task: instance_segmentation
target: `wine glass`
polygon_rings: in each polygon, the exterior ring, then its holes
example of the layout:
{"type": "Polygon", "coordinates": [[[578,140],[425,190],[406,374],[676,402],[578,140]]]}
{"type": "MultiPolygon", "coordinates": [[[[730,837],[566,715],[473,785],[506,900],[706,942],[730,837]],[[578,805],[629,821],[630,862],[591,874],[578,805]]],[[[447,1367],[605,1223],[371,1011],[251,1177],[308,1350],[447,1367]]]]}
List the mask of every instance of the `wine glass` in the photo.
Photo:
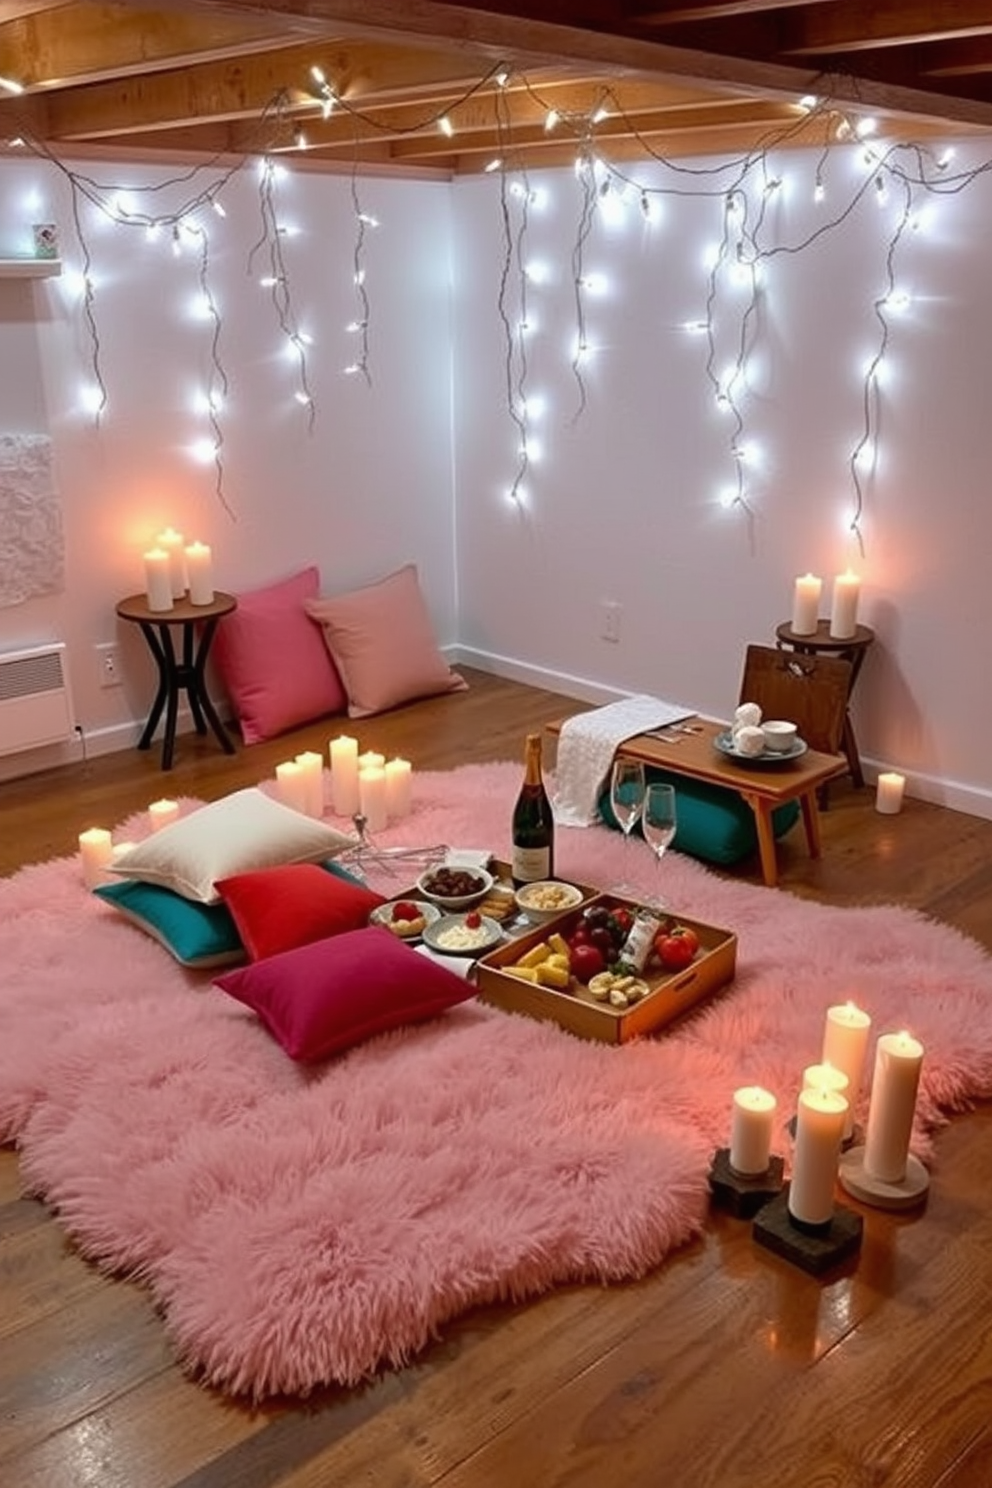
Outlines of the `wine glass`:
{"type": "MultiPolygon", "coordinates": [[[[610,800],[613,814],[624,835],[624,869],[629,871],[630,837],[634,827],[641,816],[645,797],[645,772],[642,762],[628,759],[616,759],[613,763],[610,788],[610,800]]],[[[619,889],[627,889],[627,884],[622,884],[619,889]]]]}
{"type": "Polygon", "coordinates": [[[677,833],[677,813],[675,787],[670,784],[653,783],[648,786],[644,797],[641,822],[643,835],[655,854],[659,863],[677,833]]]}

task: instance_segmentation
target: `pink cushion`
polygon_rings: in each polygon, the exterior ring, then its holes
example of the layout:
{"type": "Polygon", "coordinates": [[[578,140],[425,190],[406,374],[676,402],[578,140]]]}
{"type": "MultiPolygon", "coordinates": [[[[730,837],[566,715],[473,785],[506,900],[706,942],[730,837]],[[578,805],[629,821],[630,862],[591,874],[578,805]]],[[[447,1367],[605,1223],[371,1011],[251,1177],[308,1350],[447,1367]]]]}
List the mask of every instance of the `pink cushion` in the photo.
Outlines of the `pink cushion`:
{"type": "Polygon", "coordinates": [[[367,926],[371,911],[384,901],[383,896],[365,887],[345,881],[318,864],[294,864],[235,875],[217,882],[216,887],[232,916],[242,942],[251,960],[259,960],[321,939],[367,926]]]}
{"type": "Polygon", "coordinates": [[[321,629],[308,617],[303,603],[319,593],[319,570],[313,565],[276,584],[238,596],[238,608],[219,623],[211,655],[236,713],[244,742],[249,745],[272,737],[312,719],[344,711],[347,700],[337,670],[323,640],[321,629]]]}
{"type": "Polygon", "coordinates": [[[273,1037],[294,1060],[316,1062],[376,1034],[434,1016],[475,994],[474,985],[396,939],[388,930],[375,926],[344,933],[263,960],[216,978],[216,986],[255,1011],[273,1037]]]}
{"type": "Polygon", "coordinates": [[[414,564],[408,564],[379,582],[336,597],[306,600],[305,611],[323,626],[325,640],[347,693],[349,717],[362,718],[419,698],[467,688],[464,678],[452,670],[438,649],[414,564]]]}

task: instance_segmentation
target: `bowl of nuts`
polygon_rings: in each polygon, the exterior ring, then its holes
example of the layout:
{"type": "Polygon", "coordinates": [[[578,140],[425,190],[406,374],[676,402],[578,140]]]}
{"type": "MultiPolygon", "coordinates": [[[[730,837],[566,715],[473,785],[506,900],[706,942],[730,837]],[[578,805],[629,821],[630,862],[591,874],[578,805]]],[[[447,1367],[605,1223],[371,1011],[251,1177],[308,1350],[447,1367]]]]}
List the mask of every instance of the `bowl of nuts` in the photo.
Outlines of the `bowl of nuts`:
{"type": "Polygon", "coordinates": [[[493,887],[494,877],[488,871],[478,868],[469,868],[441,865],[425,871],[417,881],[417,891],[423,898],[447,911],[457,911],[470,908],[482,900],[493,887]]]}
{"type": "Polygon", "coordinates": [[[584,897],[582,890],[569,883],[553,880],[531,882],[518,889],[515,896],[517,906],[534,924],[542,924],[579,905],[584,897]]]}

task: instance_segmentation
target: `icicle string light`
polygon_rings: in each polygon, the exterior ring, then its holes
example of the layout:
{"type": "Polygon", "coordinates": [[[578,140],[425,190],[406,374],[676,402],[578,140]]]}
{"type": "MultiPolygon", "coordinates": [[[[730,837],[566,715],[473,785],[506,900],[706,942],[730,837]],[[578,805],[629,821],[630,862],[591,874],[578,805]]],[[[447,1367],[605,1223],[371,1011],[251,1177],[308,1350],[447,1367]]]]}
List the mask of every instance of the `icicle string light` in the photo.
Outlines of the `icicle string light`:
{"type": "Polygon", "coordinates": [[[359,302],[359,315],[356,323],[359,340],[359,352],[353,364],[361,374],[367,386],[371,388],[372,380],[369,362],[369,326],[371,311],[370,299],[366,285],[366,277],[364,253],[366,232],[372,220],[363,212],[358,187],[357,153],[350,179],[350,193],[356,228],[353,256],[353,277],[356,295],[359,302]]]}
{"type": "Polygon", "coordinates": [[[283,236],[278,223],[275,202],[275,187],[276,171],[274,163],[267,156],[262,162],[258,178],[258,190],[262,232],[248,253],[247,272],[251,276],[256,254],[267,248],[270,272],[264,282],[268,288],[281,331],[297,354],[299,385],[297,399],[307,411],[309,433],[313,431],[316,415],[316,408],[309,384],[306,347],[298,325],[293,305],[289,278],[283,250],[283,236]]]}

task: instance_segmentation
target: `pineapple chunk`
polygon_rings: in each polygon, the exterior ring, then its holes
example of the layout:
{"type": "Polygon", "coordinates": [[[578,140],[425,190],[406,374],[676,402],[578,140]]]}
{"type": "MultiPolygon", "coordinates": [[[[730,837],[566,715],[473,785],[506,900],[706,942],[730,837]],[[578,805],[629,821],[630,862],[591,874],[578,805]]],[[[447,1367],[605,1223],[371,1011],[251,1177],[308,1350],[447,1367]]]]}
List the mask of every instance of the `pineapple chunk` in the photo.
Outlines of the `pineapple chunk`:
{"type": "Polygon", "coordinates": [[[551,954],[551,950],[547,942],[539,942],[517,960],[516,965],[523,968],[534,967],[547,960],[551,954]]]}
{"type": "Polygon", "coordinates": [[[507,974],[513,976],[519,979],[533,983],[537,983],[539,979],[537,967],[510,964],[500,968],[507,974]]]}
{"type": "Polygon", "coordinates": [[[555,932],[549,938],[548,943],[554,956],[559,956],[564,958],[567,965],[569,957],[569,948],[566,941],[559,933],[555,932]]]}
{"type": "Polygon", "coordinates": [[[542,985],[560,988],[567,988],[570,982],[570,974],[567,968],[555,964],[552,958],[535,967],[537,982],[542,985]]]}

